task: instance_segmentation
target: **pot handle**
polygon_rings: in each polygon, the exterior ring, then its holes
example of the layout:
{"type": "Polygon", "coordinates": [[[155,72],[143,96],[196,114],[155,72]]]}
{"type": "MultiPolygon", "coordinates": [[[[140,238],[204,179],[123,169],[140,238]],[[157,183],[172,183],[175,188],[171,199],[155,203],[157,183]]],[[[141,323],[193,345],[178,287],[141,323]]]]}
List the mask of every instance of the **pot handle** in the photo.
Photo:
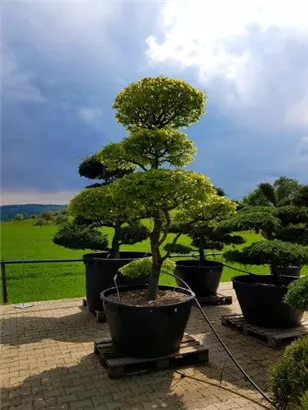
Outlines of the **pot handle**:
{"type": "Polygon", "coordinates": [[[117,293],[118,298],[120,301],[120,295],[117,283],[117,280],[118,274],[116,274],[113,279],[114,281],[115,286],[117,293]]]}

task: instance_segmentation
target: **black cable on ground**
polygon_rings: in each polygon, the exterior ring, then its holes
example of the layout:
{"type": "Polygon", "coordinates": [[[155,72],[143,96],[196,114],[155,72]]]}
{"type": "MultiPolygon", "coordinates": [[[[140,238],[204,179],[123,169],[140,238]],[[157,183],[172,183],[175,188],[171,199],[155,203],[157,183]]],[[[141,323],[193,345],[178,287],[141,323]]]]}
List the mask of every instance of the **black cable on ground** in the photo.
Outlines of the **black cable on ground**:
{"type": "MultiPolygon", "coordinates": [[[[234,357],[221,338],[217,332],[204,312],[194,293],[190,288],[186,282],[176,275],[167,273],[167,275],[172,276],[177,279],[181,281],[194,296],[194,299],[196,304],[205,320],[210,327],[216,337],[226,352],[233,362],[244,376],[251,384],[260,394],[263,398],[267,400],[275,409],[280,410],[275,404],[269,396],[254,382],[234,357]]],[[[185,376],[188,377],[190,376],[185,376]]]]}

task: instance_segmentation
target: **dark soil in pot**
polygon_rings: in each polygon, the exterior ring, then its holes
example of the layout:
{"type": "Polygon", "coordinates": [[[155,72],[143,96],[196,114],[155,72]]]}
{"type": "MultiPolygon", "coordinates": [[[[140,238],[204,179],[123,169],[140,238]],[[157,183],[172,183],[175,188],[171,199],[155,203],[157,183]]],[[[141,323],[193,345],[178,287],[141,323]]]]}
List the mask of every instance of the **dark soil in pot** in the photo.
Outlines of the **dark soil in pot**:
{"type": "Polygon", "coordinates": [[[276,285],[276,279],[271,275],[244,275],[232,278],[233,285],[244,317],[247,322],[259,326],[269,328],[291,328],[299,325],[303,316],[303,311],[293,309],[290,306],[283,302],[283,298],[287,292],[289,283],[297,279],[286,276],[282,276],[282,285],[276,285]]]}
{"type": "Polygon", "coordinates": [[[119,287],[120,297],[119,301],[116,288],[112,288],[102,292],[101,297],[103,301],[104,309],[112,339],[118,352],[124,355],[134,357],[153,358],[166,356],[175,352],[179,349],[190,314],[194,298],[192,294],[187,290],[182,288],[175,288],[171,286],[160,286],[156,301],[149,301],[147,298],[147,287],[143,285],[119,287]]]}
{"type": "Polygon", "coordinates": [[[114,276],[118,274],[117,281],[117,285],[145,284],[148,282],[148,278],[143,276],[136,279],[130,279],[119,274],[118,269],[134,259],[146,257],[151,255],[145,252],[120,252],[120,259],[111,258],[108,252],[102,253],[92,253],[83,255],[83,259],[86,271],[86,295],[88,308],[92,311],[98,310],[98,311],[102,310],[102,305],[100,297],[100,293],[104,290],[115,286],[114,281],[114,276]]]}
{"type": "MultiPolygon", "coordinates": [[[[176,262],[176,269],[175,274],[185,281],[192,290],[196,295],[198,297],[213,295],[215,295],[217,292],[221,277],[223,268],[223,264],[220,262],[204,260],[204,266],[199,266],[199,260],[182,260],[176,262]]],[[[183,287],[183,283],[178,279],[176,279],[178,285],[183,287]]]]}

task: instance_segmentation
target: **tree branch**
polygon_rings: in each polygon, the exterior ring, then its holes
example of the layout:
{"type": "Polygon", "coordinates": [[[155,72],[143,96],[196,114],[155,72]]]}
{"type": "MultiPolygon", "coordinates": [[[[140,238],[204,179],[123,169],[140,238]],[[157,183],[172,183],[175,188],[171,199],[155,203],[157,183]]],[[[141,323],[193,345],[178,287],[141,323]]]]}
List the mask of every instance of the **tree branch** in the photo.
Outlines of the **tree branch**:
{"type": "Polygon", "coordinates": [[[170,227],[171,223],[171,219],[168,210],[164,209],[163,212],[166,218],[167,224],[166,222],[166,226],[164,230],[162,238],[159,241],[159,247],[164,242],[168,234],[170,227]]]}
{"type": "Polygon", "coordinates": [[[181,231],[180,233],[177,233],[172,242],[171,245],[165,255],[162,257],[162,261],[165,261],[169,256],[170,258],[171,252],[172,250],[177,241],[180,237],[182,235],[181,231]]]}

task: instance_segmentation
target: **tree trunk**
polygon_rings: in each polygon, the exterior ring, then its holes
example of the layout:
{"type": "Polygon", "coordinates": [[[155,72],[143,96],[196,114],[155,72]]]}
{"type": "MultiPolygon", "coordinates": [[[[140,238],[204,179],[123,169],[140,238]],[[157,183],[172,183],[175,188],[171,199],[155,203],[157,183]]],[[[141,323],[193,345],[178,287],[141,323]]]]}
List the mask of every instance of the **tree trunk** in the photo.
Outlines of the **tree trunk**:
{"type": "Polygon", "coordinates": [[[159,278],[161,270],[162,262],[163,262],[160,253],[159,242],[161,231],[162,221],[158,212],[154,218],[154,225],[153,230],[150,237],[152,257],[152,267],[150,277],[149,276],[148,293],[149,299],[152,300],[156,299],[158,287],[159,278]]]}
{"type": "Polygon", "coordinates": [[[119,251],[120,247],[119,243],[121,231],[121,226],[119,225],[114,227],[114,235],[112,239],[112,245],[111,252],[112,258],[120,258],[120,253],[119,251]]]}
{"type": "Polygon", "coordinates": [[[161,265],[154,266],[154,263],[152,266],[151,273],[149,278],[148,291],[148,295],[150,300],[155,300],[156,298],[157,293],[158,289],[159,277],[160,277],[161,265]]]}
{"type": "Polygon", "coordinates": [[[204,246],[204,239],[202,235],[202,233],[200,237],[199,248],[199,266],[204,266],[205,257],[204,246]]]}
{"type": "Polygon", "coordinates": [[[281,277],[276,268],[277,268],[277,264],[275,263],[271,263],[270,265],[270,269],[271,273],[274,277],[276,281],[276,285],[277,284],[281,285],[282,283],[281,277]]]}

